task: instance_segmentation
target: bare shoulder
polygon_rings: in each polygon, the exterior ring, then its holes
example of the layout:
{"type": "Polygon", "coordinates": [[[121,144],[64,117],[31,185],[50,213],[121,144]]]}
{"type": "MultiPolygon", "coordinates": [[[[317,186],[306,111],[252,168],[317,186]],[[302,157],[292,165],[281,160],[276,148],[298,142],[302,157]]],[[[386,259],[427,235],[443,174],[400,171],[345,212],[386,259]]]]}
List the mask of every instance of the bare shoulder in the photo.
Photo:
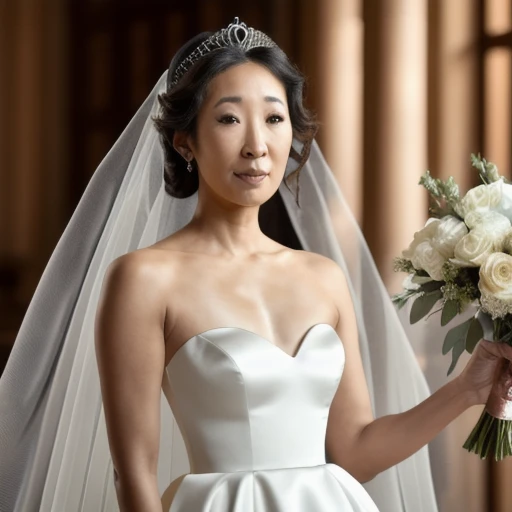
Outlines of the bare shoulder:
{"type": "Polygon", "coordinates": [[[116,306],[123,306],[123,314],[129,314],[136,311],[157,314],[159,318],[165,315],[165,295],[168,288],[168,277],[171,273],[172,265],[165,265],[160,251],[148,249],[140,249],[120,256],[113,260],[106,269],[102,287],[101,302],[108,304],[109,310],[116,306]]]}
{"type": "Polygon", "coordinates": [[[329,287],[333,287],[345,286],[346,282],[345,274],[339,265],[331,259],[317,253],[306,251],[295,251],[297,254],[297,258],[301,265],[304,265],[304,269],[314,273],[316,278],[320,280],[329,287]]]}
{"type": "Polygon", "coordinates": [[[305,267],[305,271],[309,272],[316,282],[320,284],[325,292],[332,302],[341,318],[343,313],[346,309],[346,305],[352,302],[352,298],[347,278],[342,268],[332,259],[316,253],[305,251],[296,251],[302,253],[300,256],[305,267]]]}
{"type": "Polygon", "coordinates": [[[125,287],[136,286],[158,286],[159,281],[157,278],[158,274],[159,260],[158,256],[155,251],[144,249],[141,249],[124,254],[118,257],[111,262],[107,268],[105,275],[105,281],[111,286],[121,286],[125,287]]]}
{"type": "Polygon", "coordinates": [[[138,249],[120,256],[111,262],[108,269],[108,273],[119,278],[134,281],[150,282],[160,288],[166,281],[166,279],[174,274],[178,275],[182,271],[183,257],[183,253],[154,245],[146,248],[138,249]]]}

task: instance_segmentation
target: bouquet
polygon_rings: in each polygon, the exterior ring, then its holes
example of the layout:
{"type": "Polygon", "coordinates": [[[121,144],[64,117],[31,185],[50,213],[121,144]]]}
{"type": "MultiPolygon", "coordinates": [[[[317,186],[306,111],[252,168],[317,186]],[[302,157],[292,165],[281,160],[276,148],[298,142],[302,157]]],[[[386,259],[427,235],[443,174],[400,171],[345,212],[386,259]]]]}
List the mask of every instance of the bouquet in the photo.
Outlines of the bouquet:
{"type": "MultiPolygon", "coordinates": [[[[476,314],[448,331],[442,347],[443,354],[452,353],[448,374],[453,371],[461,354],[465,351],[472,353],[479,340],[483,337],[490,341],[512,344],[512,184],[499,174],[496,165],[472,154],[471,161],[483,184],[470,189],[461,199],[458,186],[452,177],[445,181],[433,178],[428,171],[419,179],[430,195],[429,218],[424,228],[415,234],[412,243],[394,262],[394,270],[409,273],[403,284],[404,291],[393,296],[393,301],[400,310],[409,300],[414,300],[410,313],[410,322],[415,323],[428,315],[440,312],[443,327],[472,305],[476,307],[476,314]]],[[[498,365],[490,395],[482,415],[463,447],[484,459],[491,453],[497,461],[512,454],[512,369],[508,361],[504,359],[498,365]]]]}

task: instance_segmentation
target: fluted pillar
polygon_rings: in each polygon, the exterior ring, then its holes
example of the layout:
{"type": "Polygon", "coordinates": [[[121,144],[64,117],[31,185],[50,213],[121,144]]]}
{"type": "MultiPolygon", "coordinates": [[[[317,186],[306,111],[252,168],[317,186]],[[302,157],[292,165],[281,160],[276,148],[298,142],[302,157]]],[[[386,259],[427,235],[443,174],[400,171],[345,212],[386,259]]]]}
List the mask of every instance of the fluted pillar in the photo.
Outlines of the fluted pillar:
{"type": "MultiPolygon", "coordinates": [[[[477,136],[478,125],[477,84],[478,34],[476,30],[477,0],[455,0],[448,2],[441,0],[429,1],[429,112],[428,116],[429,142],[428,161],[433,175],[445,179],[452,175],[459,185],[462,193],[475,184],[475,174],[470,165],[470,153],[479,151],[477,136]]],[[[431,445],[431,453],[440,461],[445,461],[435,476],[439,500],[443,510],[455,510],[459,508],[468,512],[484,512],[488,510],[487,489],[488,463],[462,449],[463,444],[480,414],[480,408],[475,407],[467,411],[453,422],[431,445]]],[[[434,390],[446,381],[447,356],[439,355],[440,345],[447,330],[457,324],[456,321],[442,330],[434,326],[440,322],[438,315],[433,317],[429,328],[431,335],[425,339],[424,348],[429,365],[426,369],[427,378],[437,383],[434,390]]],[[[466,353],[457,366],[456,373],[463,368],[469,358],[466,353]]]]}
{"type": "Polygon", "coordinates": [[[0,254],[3,260],[12,262],[21,269],[16,294],[19,300],[26,303],[30,298],[50,254],[67,221],[67,203],[66,170],[68,112],[66,100],[67,26],[65,0],[50,0],[44,4],[37,0],[21,0],[16,2],[2,2],[0,21],[1,42],[0,51],[0,86],[1,100],[0,133],[2,141],[0,148],[0,254]]]}
{"type": "Polygon", "coordinates": [[[318,47],[319,75],[318,79],[319,103],[319,117],[322,123],[319,138],[327,161],[332,169],[357,220],[361,223],[363,210],[363,170],[362,166],[363,144],[362,135],[363,101],[363,35],[362,0],[324,0],[318,3],[319,14],[318,47]]]}
{"type": "MultiPolygon", "coordinates": [[[[428,5],[428,114],[427,118],[428,136],[427,168],[436,176],[445,179],[452,175],[461,187],[461,194],[472,185],[474,174],[470,171],[469,154],[477,151],[477,81],[478,36],[475,29],[476,0],[429,0],[428,5]]],[[[435,439],[430,443],[430,450],[434,480],[440,512],[462,511],[469,512],[488,512],[487,489],[488,463],[462,449],[463,444],[479,417],[481,408],[475,407],[468,410],[456,419],[435,439]]],[[[459,318],[444,328],[440,326],[440,313],[410,329],[410,340],[423,365],[424,373],[433,392],[462,370],[470,356],[464,353],[452,376],[446,377],[450,357],[441,354],[442,342],[448,330],[459,323],[459,318]]]]}
{"type": "Polygon", "coordinates": [[[452,0],[448,2],[440,0],[430,0],[429,6],[429,140],[428,163],[433,175],[445,179],[451,176],[455,178],[463,193],[474,184],[474,175],[470,170],[470,153],[479,151],[477,136],[477,82],[478,35],[476,30],[477,0],[452,0]]]}
{"type": "Polygon", "coordinates": [[[364,229],[369,244],[385,283],[390,291],[398,291],[403,277],[392,272],[392,259],[411,241],[413,233],[426,221],[426,195],[417,185],[419,178],[427,166],[426,102],[427,98],[427,0],[365,0],[364,5],[365,38],[364,43],[364,229]]]}

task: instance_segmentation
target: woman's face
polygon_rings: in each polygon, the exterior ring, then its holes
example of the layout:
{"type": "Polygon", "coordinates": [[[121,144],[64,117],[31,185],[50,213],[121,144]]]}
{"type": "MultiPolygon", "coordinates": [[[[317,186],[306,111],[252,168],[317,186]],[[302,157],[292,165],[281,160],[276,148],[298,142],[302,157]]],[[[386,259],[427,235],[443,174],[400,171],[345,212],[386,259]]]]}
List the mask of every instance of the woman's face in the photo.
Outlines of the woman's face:
{"type": "Polygon", "coordinates": [[[264,203],[276,192],[283,177],[293,138],[285,87],[266,67],[250,62],[232,67],[215,77],[209,84],[206,97],[198,114],[196,139],[188,138],[188,142],[199,169],[200,193],[209,192],[219,199],[242,206],[255,206],[264,203]]]}

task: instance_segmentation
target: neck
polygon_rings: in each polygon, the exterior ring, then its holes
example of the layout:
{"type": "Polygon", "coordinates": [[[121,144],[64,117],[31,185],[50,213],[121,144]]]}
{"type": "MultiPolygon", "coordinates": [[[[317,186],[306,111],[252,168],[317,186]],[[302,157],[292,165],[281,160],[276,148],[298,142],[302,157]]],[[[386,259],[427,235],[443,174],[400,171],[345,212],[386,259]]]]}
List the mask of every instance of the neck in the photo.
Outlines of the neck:
{"type": "Polygon", "coordinates": [[[201,240],[216,252],[234,256],[246,256],[262,251],[269,240],[261,231],[258,220],[259,206],[241,206],[230,203],[223,203],[215,199],[203,196],[199,193],[198,204],[194,216],[189,225],[197,234],[201,240]]]}

